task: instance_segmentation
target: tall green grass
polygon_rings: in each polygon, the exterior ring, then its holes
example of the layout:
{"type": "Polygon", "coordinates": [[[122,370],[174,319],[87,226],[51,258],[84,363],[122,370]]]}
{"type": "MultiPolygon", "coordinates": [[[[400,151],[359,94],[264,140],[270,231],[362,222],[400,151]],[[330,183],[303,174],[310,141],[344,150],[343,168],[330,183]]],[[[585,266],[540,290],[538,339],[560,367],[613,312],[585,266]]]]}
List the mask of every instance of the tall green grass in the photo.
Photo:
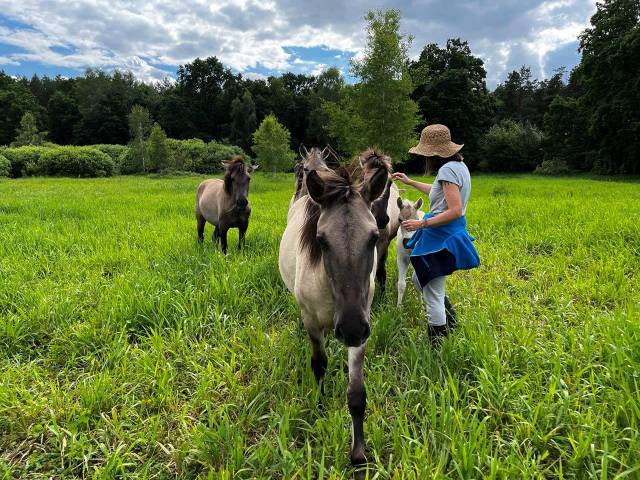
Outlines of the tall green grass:
{"type": "MultiPolygon", "coordinates": [[[[350,420],[346,406],[345,350],[331,339],[324,410],[317,410],[319,392],[308,365],[309,349],[296,304],[280,280],[276,256],[294,180],[286,176],[255,175],[250,191],[253,212],[245,252],[236,253],[237,233],[232,230],[227,258],[211,246],[209,226],[205,244],[197,245],[193,210],[195,189],[202,177],[0,180],[0,471],[4,478],[349,478],[350,420]]],[[[640,225],[640,188],[637,184],[578,179],[477,176],[467,218],[482,258],[481,268],[452,275],[447,290],[459,313],[460,327],[438,352],[430,350],[419,296],[409,289],[402,310],[395,309],[395,275],[390,274],[389,297],[375,301],[365,372],[369,403],[365,425],[371,478],[640,478],[640,225]]]]}

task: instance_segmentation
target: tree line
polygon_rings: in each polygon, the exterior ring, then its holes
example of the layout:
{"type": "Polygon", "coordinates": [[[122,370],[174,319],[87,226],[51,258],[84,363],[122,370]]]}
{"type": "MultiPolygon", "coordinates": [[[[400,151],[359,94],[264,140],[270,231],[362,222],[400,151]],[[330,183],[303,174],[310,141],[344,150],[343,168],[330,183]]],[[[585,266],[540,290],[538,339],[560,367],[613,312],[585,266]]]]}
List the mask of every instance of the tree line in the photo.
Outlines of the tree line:
{"type": "Polygon", "coordinates": [[[458,38],[448,40],[445,45],[427,44],[415,60],[409,59],[410,38],[400,33],[400,13],[395,10],[372,12],[366,16],[368,40],[363,58],[352,63],[351,74],[357,81],[350,85],[335,67],[316,75],[287,73],[262,79],[251,79],[234,72],[214,57],[199,59],[178,67],[175,80],[145,85],[128,72],[91,70],[76,78],[50,77],[13,78],[0,72],[0,145],[10,145],[24,130],[19,127],[26,113],[31,113],[34,132],[59,145],[126,144],[136,137],[130,123],[136,107],[148,110],[150,120],[144,123],[145,135],[152,130],[154,121],[172,139],[196,139],[239,145],[247,154],[253,154],[254,133],[264,119],[275,117],[290,134],[279,132],[295,151],[302,145],[331,145],[346,156],[367,145],[378,145],[409,169],[424,165],[417,159],[408,157],[406,151],[425,124],[444,123],[450,127],[457,142],[465,144],[465,158],[471,168],[490,171],[521,172],[537,170],[543,173],[593,172],[607,174],[640,174],[640,4],[635,0],[607,0],[598,4],[589,28],[579,36],[581,60],[567,78],[562,68],[546,79],[535,79],[527,65],[509,73],[493,92],[488,90],[483,60],[473,55],[467,42],[458,38]]]}

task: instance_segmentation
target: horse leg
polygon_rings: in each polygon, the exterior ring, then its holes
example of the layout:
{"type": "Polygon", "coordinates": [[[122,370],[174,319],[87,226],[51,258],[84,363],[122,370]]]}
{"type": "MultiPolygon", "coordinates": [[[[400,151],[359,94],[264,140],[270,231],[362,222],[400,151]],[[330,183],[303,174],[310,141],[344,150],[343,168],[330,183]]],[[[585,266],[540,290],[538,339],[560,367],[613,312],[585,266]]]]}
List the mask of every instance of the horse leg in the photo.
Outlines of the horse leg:
{"type": "Polygon", "coordinates": [[[204,217],[200,214],[196,212],[197,228],[197,234],[198,240],[199,242],[203,242],[204,238],[204,232],[206,221],[204,217]]]}
{"type": "Polygon", "coordinates": [[[386,228],[380,231],[380,236],[376,245],[377,256],[376,275],[376,280],[380,286],[380,293],[384,296],[386,289],[386,261],[388,254],[389,238],[389,234],[386,228]]]}
{"type": "Polygon", "coordinates": [[[398,251],[397,254],[398,278],[397,291],[398,289],[397,307],[400,308],[406,287],[406,275],[409,265],[409,259],[407,255],[398,251]]]}
{"type": "Polygon", "coordinates": [[[324,394],[324,385],[322,381],[325,374],[328,362],[324,345],[324,337],[322,331],[309,331],[308,333],[312,348],[311,363],[311,368],[314,374],[316,380],[320,386],[321,394],[324,394]]]}
{"type": "Polygon", "coordinates": [[[214,229],[212,235],[212,241],[214,244],[215,246],[219,241],[220,240],[219,233],[219,227],[216,225],[214,225],[214,229]]]}
{"type": "Polygon", "coordinates": [[[350,414],[352,418],[352,445],[350,457],[351,461],[354,466],[360,465],[366,462],[365,452],[364,431],[363,423],[366,406],[366,392],[364,384],[363,371],[363,367],[365,352],[365,344],[358,347],[348,347],[349,382],[347,393],[348,406],[350,414]]]}
{"type": "Polygon", "coordinates": [[[226,255],[227,251],[227,234],[228,230],[226,227],[224,228],[221,227],[219,233],[218,233],[222,248],[222,252],[226,255]]]}
{"type": "Polygon", "coordinates": [[[242,250],[244,248],[245,244],[245,236],[248,226],[248,224],[242,224],[238,227],[239,229],[239,234],[238,251],[242,250]]]}

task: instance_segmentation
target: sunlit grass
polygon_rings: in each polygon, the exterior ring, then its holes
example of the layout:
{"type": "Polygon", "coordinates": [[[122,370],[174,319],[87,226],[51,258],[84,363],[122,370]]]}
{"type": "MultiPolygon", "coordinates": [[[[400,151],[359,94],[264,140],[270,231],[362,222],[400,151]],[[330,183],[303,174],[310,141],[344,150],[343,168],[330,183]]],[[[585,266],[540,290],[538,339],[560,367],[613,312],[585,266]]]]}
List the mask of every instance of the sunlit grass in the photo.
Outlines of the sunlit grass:
{"type": "MultiPolygon", "coordinates": [[[[5,478],[194,478],[347,478],[351,476],[344,348],[331,340],[324,411],[317,410],[318,390],[308,365],[309,349],[295,302],[282,283],[277,268],[277,250],[294,181],[288,176],[255,175],[251,189],[252,216],[245,252],[236,253],[237,231],[231,232],[227,258],[212,246],[210,225],[203,245],[197,245],[193,211],[195,189],[202,177],[2,180],[0,184],[0,469],[5,478]]],[[[460,328],[436,353],[430,350],[422,307],[409,287],[402,310],[395,309],[395,258],[390,254],[389,297],[375,303],[365,370],[369,404],[365,424],[371,478],[637,478],[640,474],[640,272],[640,185],[582,179],[477,176],[467,217],[483,262],[478,270],[457,273],[448,281],[448,292],[460,316],[460,328]]]]}

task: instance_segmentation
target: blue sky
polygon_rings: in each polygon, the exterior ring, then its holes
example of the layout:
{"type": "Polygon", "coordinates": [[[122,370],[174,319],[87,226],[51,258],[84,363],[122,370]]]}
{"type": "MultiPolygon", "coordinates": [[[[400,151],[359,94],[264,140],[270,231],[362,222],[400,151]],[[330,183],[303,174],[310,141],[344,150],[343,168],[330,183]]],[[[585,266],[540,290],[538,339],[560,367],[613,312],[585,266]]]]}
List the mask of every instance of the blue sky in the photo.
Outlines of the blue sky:
{"type": "Polygon", "coordinates": [[[470,42],[473,53],[485,60],[488,85],[492,88],[512,70],[526,63],[538,78],[548,77],[557,67],[566,66],[570,70],[579,60],[576,37],[587,25],[595,9],[595,0],[439,0],[365,1],[234,0],[198,1],[151,0],[139,3],[123,0],[77,0],[73,2],[34,0],[0,0],[0,68],[9,74],[30,76],[34,74],[73,76],[81,74],[86,68],[119,69],[130,70],[143,81],[155,81],[174,76],[176,67],[197,57],[217,56],[234,70],[251,77],[261,77],[284,72],[317,73],[334,64],[348,75],[349,59],[361,54],[366,40],[363,17],[368,9],[399,8],[403,14],[402,31],[414,35],[411,56],[417,56],[425,44],[434,42],[443,45],[447,38],[460,37],[470,42]]]}

